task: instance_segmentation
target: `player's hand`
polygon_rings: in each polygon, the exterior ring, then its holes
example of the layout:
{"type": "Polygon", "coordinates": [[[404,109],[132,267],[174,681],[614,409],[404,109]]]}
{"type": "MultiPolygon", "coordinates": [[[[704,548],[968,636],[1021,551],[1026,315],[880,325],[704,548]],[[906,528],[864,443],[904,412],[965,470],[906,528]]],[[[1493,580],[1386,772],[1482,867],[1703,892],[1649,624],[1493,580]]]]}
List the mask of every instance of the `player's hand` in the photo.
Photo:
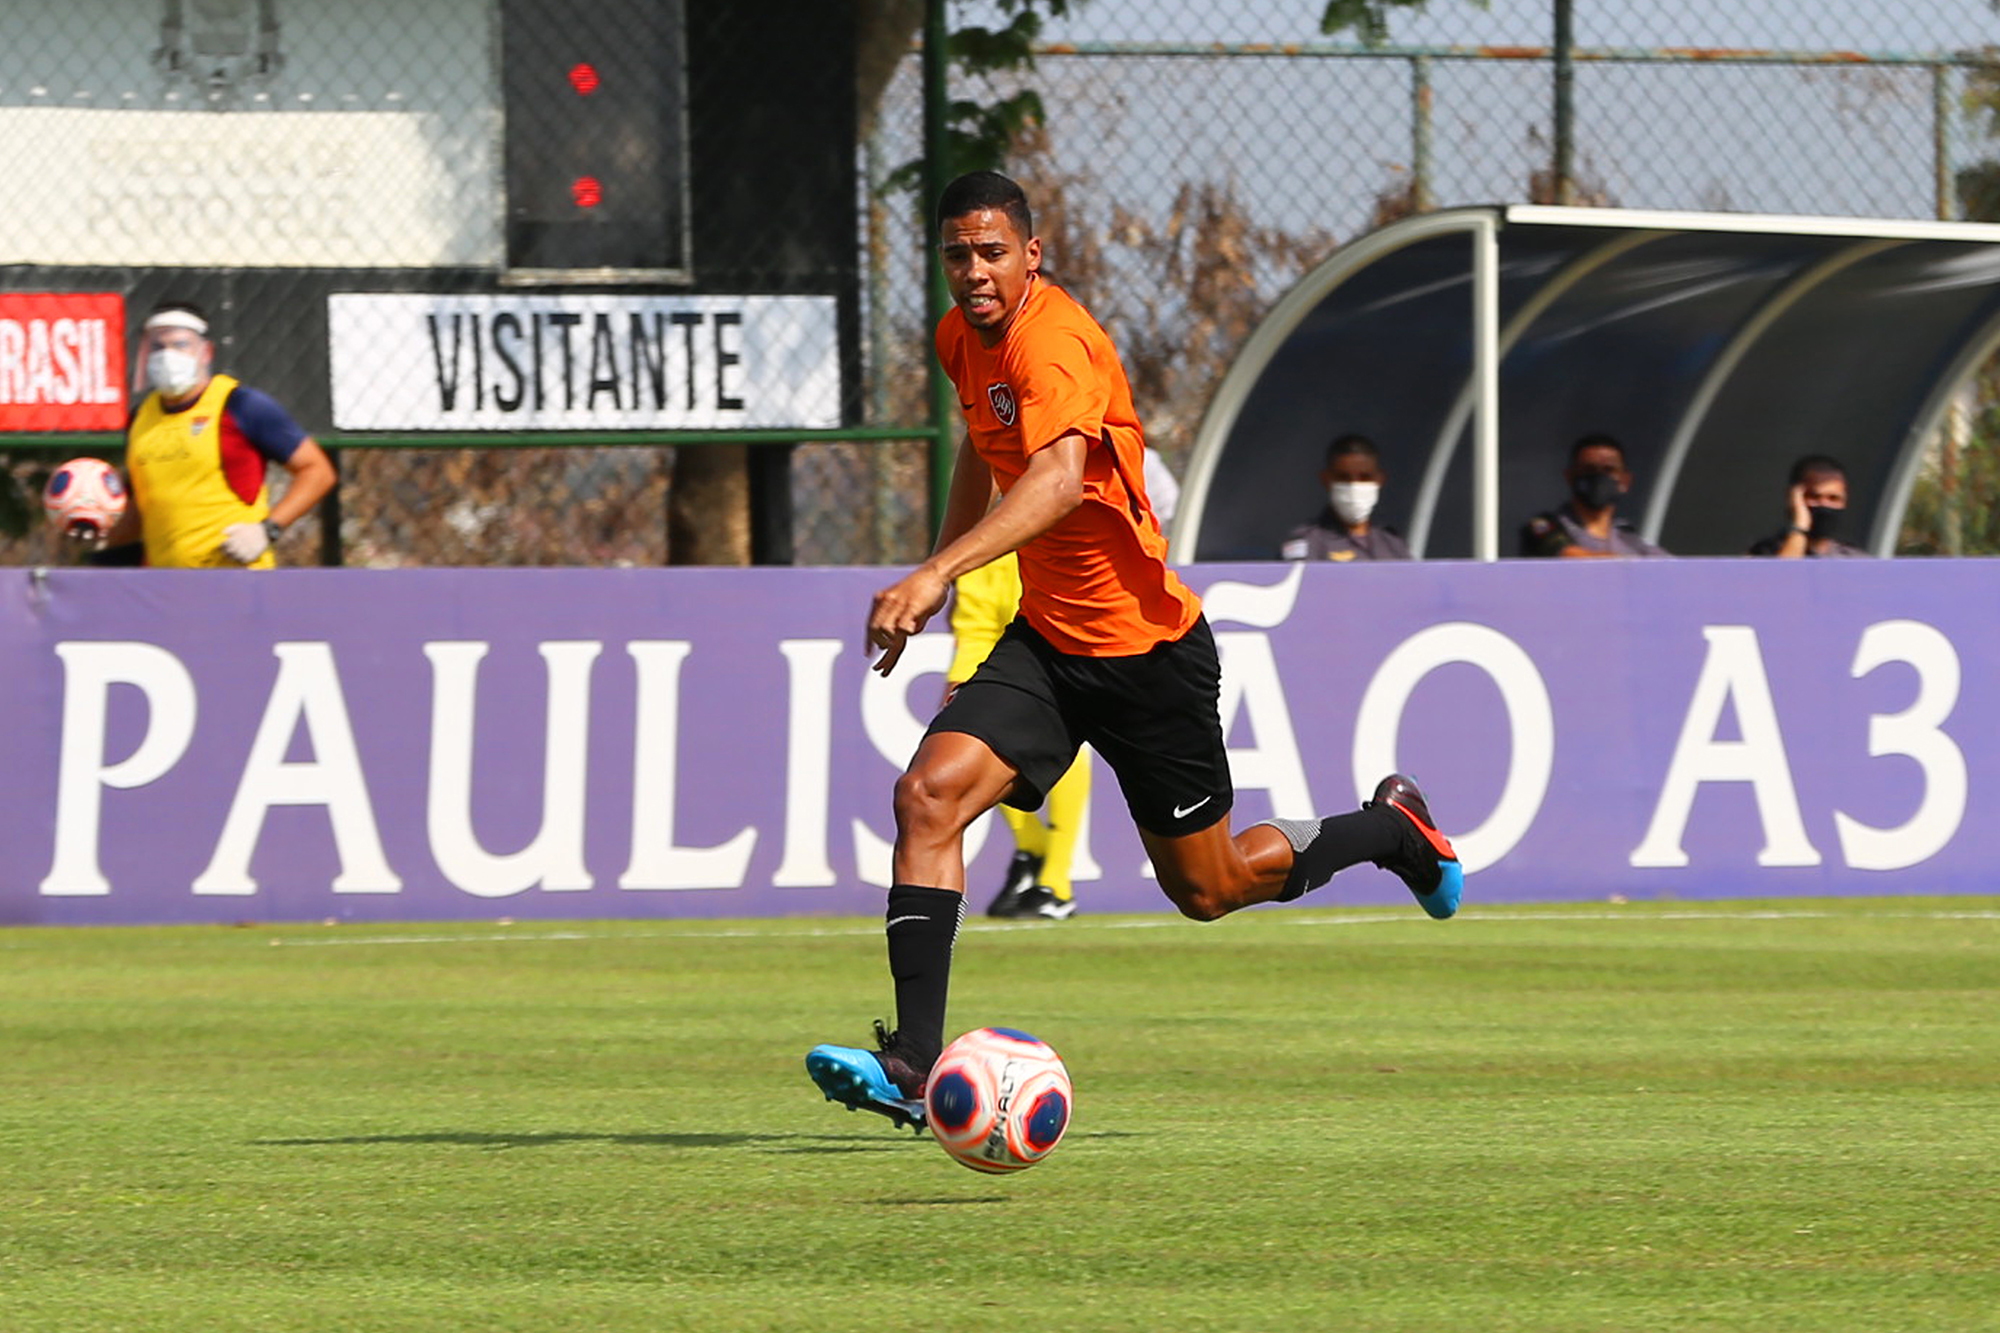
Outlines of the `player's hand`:
{"type": "Polygon", "coordinates": [[[229,558],[242,565],[248,565],[262,556],[272,546],[272,524],[257,522],[236,523],[225,528],[220,549],[229,558]]]}
{"type": "Polygon", "coordinates": [[[874,597],[867,626],[866,647],[869,653],[879,649],[883,654],[872,663],[872,668],[886,677],[899,659],[909,636],[921,631],[930,618],[944,607],[950,583],[921,566],[896,584],[877,593],[874,597]]]}

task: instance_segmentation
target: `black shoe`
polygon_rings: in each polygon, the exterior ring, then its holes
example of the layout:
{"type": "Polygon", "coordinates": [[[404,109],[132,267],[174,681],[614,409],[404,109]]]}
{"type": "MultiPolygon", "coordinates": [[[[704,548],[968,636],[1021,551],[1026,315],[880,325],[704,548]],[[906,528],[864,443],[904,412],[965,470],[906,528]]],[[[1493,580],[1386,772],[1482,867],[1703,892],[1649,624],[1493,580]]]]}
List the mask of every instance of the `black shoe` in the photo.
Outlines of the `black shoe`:
{"type": "Polygon", "coordinates": [[[1403,880],[1427,914],[1442,920],[1457,912],[1462,891],[1463,875],[1461,864],[1448,839],[1436,827],[1425,799],[1413,779],[1394,773],[1382,780],[1365,808],[1386,808],[1399,814],[1404,844],[1398,855],[1375,863],[1403,880]]]}
{"type": "Polygon", "coordinates": [[[1011,859],[1001,890],[987,908],[987,916],[1003,918],[1032,914],[1032,909],[1023,911],[1022,900],[1035,888],[1044,858],[1022,851],[1016,851],[1011,859]]]}
{"type": "Polygon", "coordinates": [[[1018,917],[1036,917],[1052,920],[1064,920],[1075,914],[1076,904],[1073,898],[1060,898],[1046,886],[1036,885],[1020,897],[1018,910],[1013,914],[1018,917]]]}

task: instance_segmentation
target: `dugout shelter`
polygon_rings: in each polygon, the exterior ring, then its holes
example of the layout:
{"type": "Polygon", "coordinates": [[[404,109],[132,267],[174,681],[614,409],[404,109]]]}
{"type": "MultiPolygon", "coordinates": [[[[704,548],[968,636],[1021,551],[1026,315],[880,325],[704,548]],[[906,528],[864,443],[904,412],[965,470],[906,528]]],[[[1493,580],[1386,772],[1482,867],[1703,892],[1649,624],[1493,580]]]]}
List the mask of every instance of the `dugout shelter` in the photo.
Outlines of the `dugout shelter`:
{"type": "Polygon", "coordinates": [[[1850,476],[1849,542],[1891,555],[1923,454],[1959,387],[2000,343],[2000,224],[1669,212],[1540,206],[1456,208],[1400,220],[1336,250],[1274,307],[1228,371],[1197,434],[1172,535],[1178,561],[1265,559],[1325,502],[1315,481],[1327,443],[1347,431],[1368,435],[1381,447],[1389,479],[1376,519],[1401,530],[1420,559],[1511,556],[1519,524],[1564,499],[1562,472],[1575,439],[1602,430],[1622,441],[1635,481],[1621,512],[1645,536],[1679,555],[1734,555],[1782,525],[1786,472],[1799,455],[1824,452],[1842,460],[1850,476]]]}

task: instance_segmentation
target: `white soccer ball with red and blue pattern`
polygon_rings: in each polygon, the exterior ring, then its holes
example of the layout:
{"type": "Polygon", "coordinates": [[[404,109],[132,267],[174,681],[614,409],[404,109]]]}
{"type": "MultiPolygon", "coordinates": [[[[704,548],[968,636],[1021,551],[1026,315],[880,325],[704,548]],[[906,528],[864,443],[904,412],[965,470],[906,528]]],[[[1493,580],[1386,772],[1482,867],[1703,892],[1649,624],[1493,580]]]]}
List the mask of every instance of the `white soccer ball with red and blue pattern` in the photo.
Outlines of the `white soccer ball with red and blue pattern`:
{"type": "Polygon", "coordinates": [[[931,1070],[925,1090],[926,1119],[932,1135],[950,1156],[971,1169],[994,1174],[1023,1170],[1043,1160],[1057,1147],[1070,1121],[1073,1088],[1063,1061],[1047,1043],[1014,1028],[982,1028],[965,1034],[946,1047],[931,1070]]]}
{"type": "Polygon", "coordinates": [[[44,490],[43,503],[49,518],[68,535],[79,538],[98,539],[104,536],[127,508],[127,492],[123,479],[115,467],[96,458],[77,458],[65,462],[56,469],[44,490]]]}

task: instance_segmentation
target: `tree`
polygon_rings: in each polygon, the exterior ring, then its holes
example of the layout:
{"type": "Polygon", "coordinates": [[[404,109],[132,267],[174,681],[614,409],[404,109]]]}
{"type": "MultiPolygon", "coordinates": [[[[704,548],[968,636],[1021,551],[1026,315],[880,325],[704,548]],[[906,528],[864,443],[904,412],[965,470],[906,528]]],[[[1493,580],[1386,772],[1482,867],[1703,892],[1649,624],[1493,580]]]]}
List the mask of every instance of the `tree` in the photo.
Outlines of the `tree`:
{"type": "MultiPolygon", "coordinates": [[[[1911,554],[2000,554],[2000,364],[1990,360],[1973,378],[1968,412],[1955,414],[1930,447],[1911,492],[1897,549],[1911,554]]],[[[1986,157],[1954,173],[1959,213],[1968,221],[2000,221],[2000,160],[1986,157]]],[[[2000,138],[2000,49],[1986,48],[1983,53],[1993,61],[1969,69],[1963,99],[1964,108],[1989,139],[2000,138]]]]}
{"type": "MultiPolygon", "coordinates": [[[[946,112],[947,174],[1003,167],[1023,135],[1045,127],[1044,105],[1035,89],[1023,87],[993,100],[953,99],[946,112]]],[[[970,77],[1034,70],[1033,45],[1041,34],[1044,18],[1065,18],[1087,0],[993,0],[1008,21],[1002,28],[970,25],[954,30],[948,37],[948,57],[955,73],[970,77]]],[[[873,123],[880,97],[923,17],[926,0],[877,0],[861,7],[859,86],[864,133],[873,123]]],[[[1396,11],[1422,11],[1430,0],[1328,0],[1321,18],[1321,31],[1331,36],[1350,31],[1371,46],[1387,40],[1390,19],[1396,11]]],[[[892,191],[915,190],[922,180],[922,162],[916,160],[899,166],[884,185],[892,191]]],[[[1469,0],[1484,9],[1490,0],[1469,0]]]]}
{"type": "MultiPolygon", "coordinates": [[[[1329,36],[1351,31],[1368,45],[1379,45],[1387,41],[1389,21],[1394,12],[1400,10],[1423,11],[1430,0],[1328,0],[1321,18],[1321,31],[1329,36]]],[[[1489,0],[1469,0],[1483,9],[1488,7],[1489,0]]]]}

